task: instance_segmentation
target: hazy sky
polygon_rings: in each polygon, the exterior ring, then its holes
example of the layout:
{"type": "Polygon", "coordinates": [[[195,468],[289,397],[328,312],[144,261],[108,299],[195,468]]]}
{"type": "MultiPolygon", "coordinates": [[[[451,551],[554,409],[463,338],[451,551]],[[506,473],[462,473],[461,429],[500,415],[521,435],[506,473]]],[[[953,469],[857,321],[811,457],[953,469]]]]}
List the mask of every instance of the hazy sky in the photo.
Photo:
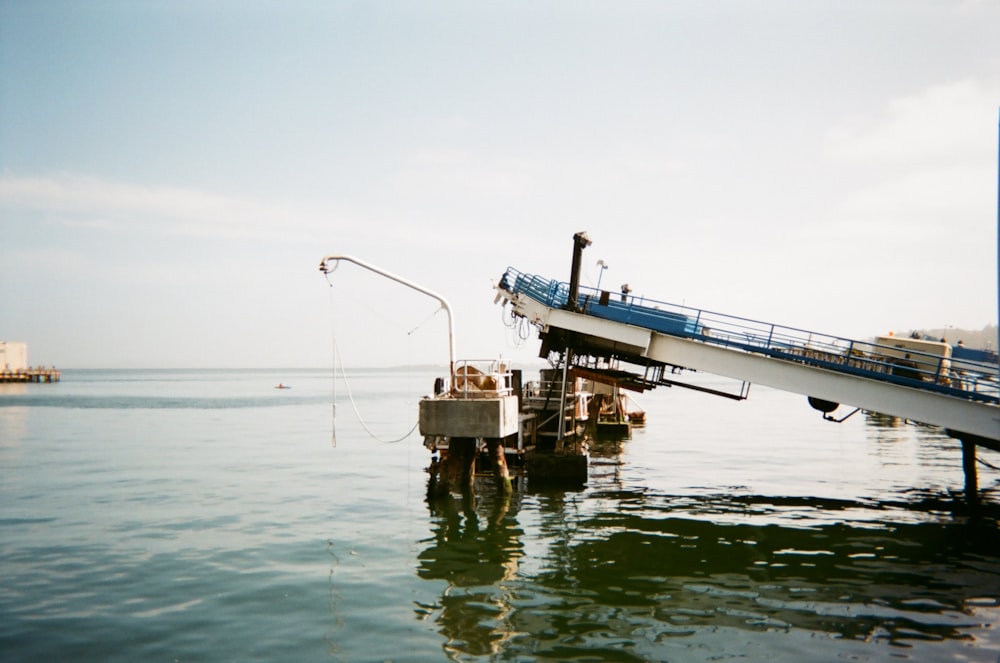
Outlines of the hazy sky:
{"type": "Polygon", "coordinates": [[[459,357],[531,359],[538,351],[536,336],[519,346],[492,301],[491,283],[508,267],[568,281],[573,233],[586,230],[594,242],[584,255],[584,284],[596,285],[599,258],[609,264],[602,286],[629,283],[637,295],[829,333],[860,337],[926,326],[980,327],[997,321],[997,130],[1000,101],[1000,4],[997,0],[589,2],[183,2],[0,0],[0,340],[28,342],[30,362],[70,367],[326,366],[334,334],[348,366],[446,362],[446,325],[435,301],[345,263],[326,282],[316,267],[326,253],[351,254],[444,294],[454,307],[459,357]]]}

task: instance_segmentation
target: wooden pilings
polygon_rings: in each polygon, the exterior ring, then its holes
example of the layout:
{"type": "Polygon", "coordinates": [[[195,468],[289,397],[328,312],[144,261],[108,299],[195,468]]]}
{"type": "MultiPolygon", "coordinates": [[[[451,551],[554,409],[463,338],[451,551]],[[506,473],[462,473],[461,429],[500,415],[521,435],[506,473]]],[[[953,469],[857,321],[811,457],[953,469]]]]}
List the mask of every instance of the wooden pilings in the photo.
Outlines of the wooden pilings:
{"type": "Polygon", "coordinates": [[[477,440],[473,438],[452,438],[449,445],[449,452],[446,460],[449,465],[449,477],[451,484],[463,492],[473,489],[475,473],[477,450],[477,440]]]}
{"type": "MultiPolygon", "coordinates": [[[[439,463],[432,467],[428,491],[429,496],[443,495],[452,492],[469,494],[474,491],[477,458],[479,454],[479,446],[477,438],[468,438],[456,437],[449,440],[448,446],[439,463]]],[[[512,481],[506,461],[503,439],[486,439],[488,458],[493,467],[497,492],[502,495],[509,495],[513,490],[512,481]]]]}
{"type": "Polygon", "coordinates": [[[428,497],[435,497],[448,494],[452,491],[467,494],[473,491],[477,451],[477,440],[473,438],[454,437],[449,440],[447,448],[443,450],[440,462],[434,464],[431,469],[431,477],[428,487],[428,497]]]}
{"type": "Polygon", "coordinates": [[[512,493],[512,484],[508,468],[506,462],[503,440],[497,439],[488,439],[487,444],[488,452],[493,465],[495,480],[498,493],[505,495],[512,493]]]}

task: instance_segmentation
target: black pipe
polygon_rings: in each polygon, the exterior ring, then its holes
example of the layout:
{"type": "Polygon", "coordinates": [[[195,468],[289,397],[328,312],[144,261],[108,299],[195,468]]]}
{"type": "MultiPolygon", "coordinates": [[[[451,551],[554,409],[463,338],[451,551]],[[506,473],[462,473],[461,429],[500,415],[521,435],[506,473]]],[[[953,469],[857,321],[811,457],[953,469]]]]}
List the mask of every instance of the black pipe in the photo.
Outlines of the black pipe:
{"type": "Polygon", "coordinates": [[[579,311],[578,299],[579,291],[580,275],[583,249],[592,243],[585,231],[580,231],[573,236],[574,242],[574,248],[569,289],[569,296],[564,309],[572,311],[579,311]]]}

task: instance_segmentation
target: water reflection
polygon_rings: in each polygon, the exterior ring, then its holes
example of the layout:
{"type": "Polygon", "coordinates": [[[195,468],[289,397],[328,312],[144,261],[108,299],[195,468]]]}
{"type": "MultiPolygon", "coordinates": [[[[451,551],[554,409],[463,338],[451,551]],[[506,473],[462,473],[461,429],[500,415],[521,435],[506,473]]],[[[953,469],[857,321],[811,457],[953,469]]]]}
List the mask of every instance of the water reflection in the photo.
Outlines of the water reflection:
{"type": "Polygon", "coordinates": [[[708,416],[691,423],[677,416],[669,439],[641,435],[630,441],[592,444],[588,486],[580,492],[530,492],[517,494],[511,509],[498,509],[487,486],[479,504],[457,502],[431,509],[435,535],[421,555],[420,577],[448,584],[426,611],[434,616],[447,653],[456,660],[584,661],[835,660],[946,660],[996,663],[1000,646],[1000,505],[988,487],[976,519],[968,514],[962,493],[960,445],[937,428],[909,424],[875,414],[820,429],[774,394],[773,408],[744,412],[738,436],[727,427],[716,433],[708,416]]]}
{"type": "MultiPolygon", "coordinates": [[[[951,524],[904,524],[878,530],[860,529],[843,523],[801,529],[775,525],[719,525],[704,521],[618,512],[595,514],[580,525],[585,534],[573,547],[572,575],[577,585],[594,591],[594,603],[607,609],[617,605],[652,616],[668,632],[690,632],[698,627],[799,628],[851,638],[885,637],[892,641],[917,637],[933,639],[966,637],[960,629],[979,625],[966,605],[969,600],[1000,597],[999,538],[995,527],[951,524]]],[[[546,584],[561,584],[566,572],[553,569],[546,584]]]]}
{"type": "Polygon", "coordinates": [[[419,613],[434,612],[445,642],[444,649],[450,654],[484,655],[497,653],[514,632],[508,620],[513,610],[513,598],[507,582],[514,578],[518,569],[518,561],[523,555],[521,539],[524,533],[515,519],[517,504],[516,497],[506,499],[491,496],[489,491],[482,491],[486,497],[478,499],[474,496],[448,497],[430,502],[434,535],[419,557],[418,576],[425,579],[447,581],[447,586],[437,606],[419,606],[419,613]]]}
{"type": "Polygon", "coordinates": [[[0,435],[0,448],[18,446],[21,440],[25,439],[27,435],[27,414],[25,408],[13,406],[15,400],[24,396],[27,392],[27,385],[20,383],[0,383],[0,431],[4,431],[4,435],[0,435]]]}
{"type": "Polygon", "coordinates": [[[1000,644],[991,624],[1000,616],[1000,531],[995,520],[965,521],[923,514],[923,522],[893,522],[890,505],[753,496],[673,496],[609,487],[584,494],[560,493],[521,496],[522,502],[511,509],[496,500],[475,504],[450,500],[432,509],[436,535],[420,556],[420,578],[448,581],[436,611],[446,650],[456,659],[482,656],[501,659],[638,661],[676,659],[699,660],[742,655],[756,647],[777,660],[904,657],[922,660],[948,655],[961,660],[986,660],[969,655],[970,648],[1000,644]],[[537,559],[525,560],[525,529],[518,521],[530,522],[530,546],[537,559]],[[882,520],[853,517],[854,513],[882,511],[882,520]]]}

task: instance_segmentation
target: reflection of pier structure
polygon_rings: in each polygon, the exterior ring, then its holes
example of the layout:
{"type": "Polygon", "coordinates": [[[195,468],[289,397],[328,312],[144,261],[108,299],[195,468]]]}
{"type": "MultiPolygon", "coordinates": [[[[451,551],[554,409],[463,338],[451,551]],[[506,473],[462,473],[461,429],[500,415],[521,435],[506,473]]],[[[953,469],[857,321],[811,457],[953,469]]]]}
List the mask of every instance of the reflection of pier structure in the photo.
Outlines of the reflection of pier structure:
{"type": "Polygon", "coordinates": [[[661,386],[677,386],[710,391],[678,379],[685,371],[701,371],[743,381],[738,393],[711,392],[739,400],[747,397],[750,382],[806,395],[811,405],[836,422],[831,414],[842,404],[938,426],[962,442],[967,494],[972,500],[977,493],[975,445],[1000,451],[1000,367],[996,364],[955,358],[946,343],[880,337],[873,342],[853,340],[631,296],[625,289],[620,295],[579,286],[579,274],[582,251],[591,242],[584,232],[574,236],[573,268],[569,284],[508,269],[496,288],[499,302],[511,305],[513,316],[525,318],[539,329],[543,358],[555,353],[565,364],[600,374],[625,387],[639,390],[661,386]]]}
{"type": "Polygon", "coordinates": [[[461,660],[463,655],[487,656],[500,654],[517,633],[510,621],[515,601],[510,585],[516,582],[520,559],[524,556],[523,531],[517,520],[518,500],[508,496],[478,501],[468,494],[458,499],[447,497],[429,503],[433,526],[433,536],[418,557],[417,575],[426,580],[444,580],[448,586],[434,606],[420,606],[422,617],[433,614],[445,641],[443,647],[451,660],[461,660]]]}
{"type": "Polygon", "coordinates": [[[985,652],[1000,602],[1000,578],[991,565],[1000,544],[1000,533],[990,521],[934,518],[945,506],[936,501],[906,504],[906,509],[926,513],[927,519],[893,513],[898,503],[731,493],[680,495],[642,489],[621,491],[606,482],[584,510],[569,492],[538,493],[530,502],[489,496],[429,501],[432,536],[423,540],[415,574],[438,587],[434,600],[415,605],[417,617],[434,621],[449,661],[496,656],[505,660],[691,660],[691,651],[701,652],[694,660],[745,658],[753,639],[775,632],[814,643],[810,660],[880,659],[888,643],[923,661],[949,642],[985,652]],[[870,508],[880,526],[857,516],[870,508]]]}

